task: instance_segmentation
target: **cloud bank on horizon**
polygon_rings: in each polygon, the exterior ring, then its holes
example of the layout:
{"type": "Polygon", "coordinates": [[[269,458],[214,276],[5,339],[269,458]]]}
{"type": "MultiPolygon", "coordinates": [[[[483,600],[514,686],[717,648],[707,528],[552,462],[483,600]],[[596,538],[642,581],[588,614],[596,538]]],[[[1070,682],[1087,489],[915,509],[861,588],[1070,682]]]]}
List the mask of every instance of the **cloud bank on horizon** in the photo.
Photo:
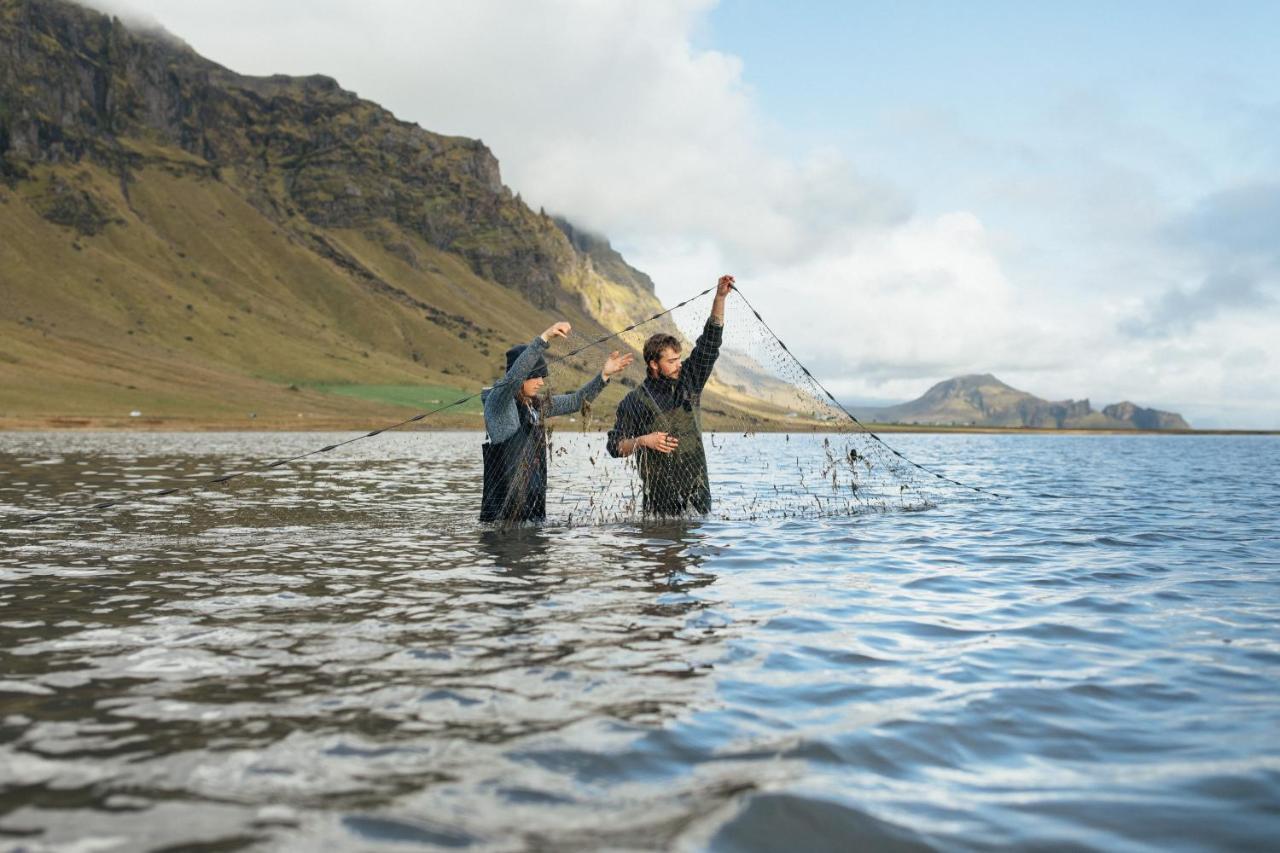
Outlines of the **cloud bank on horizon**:
{"type": "MultiPolygon", "coordinates": [[[[718,8],[710,0],[598,3],[582,0],[518,4],[490,0],[445,4],[390,0],[368,2],[99,0],[91,4],[133,19],[154,19],[206,56],[245,74],[323,74],[431,130],[484,139],[502,162],[505,181],[528,200],[609,236],[633,264],[649,273],[668,304],[732,271],[771,323],[836,391],[853,398],[909,399],[936,381],[961,373],[989,372],[1043,397],[1133,402],[1181,411],[1195,426],[1280,427],[1280,156],[1280,99],[1210,49],[1196,78],[1168,80],[1169,90],[1121,83],[1128,62],[1159,69],[1162,37],[1174,62],[1187,34],[1171,29],[1129,33],[1148,47],[1126,53],[1124,15],[1107,21],[1109,41],[1074,46],[1076,67],[1050,76],[1031,59],[1036,35],[1070,33],[1069,23],[1028,9],[1025,31],[994,30],[998,44],[952,44],[984,37],[947,21],[916,22],[899,71],[875,79],[897,56],[878,57],[904,29],[881,5],[855,22],[836,11],[865,5],[820,4],[791,11],[784,28],[747,3],[718,8]],[[966,63],[964,49],[1005,60],[990,73],[966,63]],[[843,51],[820,52],[841,39],[863,41],[843,51]]],[[[1255,7],[1234,6],[1245,28],[1255,7]]]]}

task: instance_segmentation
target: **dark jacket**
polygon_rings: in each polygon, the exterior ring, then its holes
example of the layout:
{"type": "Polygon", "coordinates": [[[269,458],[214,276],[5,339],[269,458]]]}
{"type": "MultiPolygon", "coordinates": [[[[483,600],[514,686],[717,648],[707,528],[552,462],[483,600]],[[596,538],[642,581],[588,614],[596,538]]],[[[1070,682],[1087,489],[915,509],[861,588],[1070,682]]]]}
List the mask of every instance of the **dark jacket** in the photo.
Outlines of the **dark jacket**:
{"type": "Polygon", "coordinates": [[[581,408],[583,401],[594,399],[604,387],[604,379],[598,374],[576,392],[558,395],[528,405],[519,403],[517,395],[520,385],[541,360],[548,345],[539,335],[524,349],[511,365],[503,379],[482,393],[488,441],[483,445],[484,479],[480,519],[484,522],[514,522],[539,521],[545,518],[547,454],[544,422],[547,417],[568,414],[581,408]]]}
{"type": "Polygon", "coordinates": [[[614,427],[608,434],[607,449],[611,456],[619,457],[618,444],[622,439],[639,437],[654,430],[655,415],[650,400],[661,411],[665,412],[680,407],[694,408],[700,406],[701,393],[713,370],[723,338],[723,327],[709,318],[693,349],[682,364],[679,378],[675,380],[649,376],[639,388],[630,392],[619,405],[614,427]]]}

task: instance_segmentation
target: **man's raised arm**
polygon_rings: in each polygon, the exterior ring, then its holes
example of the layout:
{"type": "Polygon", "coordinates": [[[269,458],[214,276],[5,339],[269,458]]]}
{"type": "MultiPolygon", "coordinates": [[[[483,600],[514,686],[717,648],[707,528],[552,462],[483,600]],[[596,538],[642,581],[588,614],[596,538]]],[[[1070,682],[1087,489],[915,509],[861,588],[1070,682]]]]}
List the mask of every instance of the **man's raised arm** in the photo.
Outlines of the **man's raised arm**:
{"type": "Polygon", "coordinates": [[[725,303],[728,293],[733,289],[734,281],[733,276],[725,275],[718,280],[716,292],[709,319],[688,358],[682,367],[694,389],[699,391],[704,387],[710,376],[715,364],[723,338],[725,303]]]}
{"type": "Polygon", "coordinates": [[[711,321],[719,326],[723,326],[725,304],[728,293],[732,290],[735,283],[734,277],[730,275],[724,275],[719,278],[711,313],[711,321]]]}

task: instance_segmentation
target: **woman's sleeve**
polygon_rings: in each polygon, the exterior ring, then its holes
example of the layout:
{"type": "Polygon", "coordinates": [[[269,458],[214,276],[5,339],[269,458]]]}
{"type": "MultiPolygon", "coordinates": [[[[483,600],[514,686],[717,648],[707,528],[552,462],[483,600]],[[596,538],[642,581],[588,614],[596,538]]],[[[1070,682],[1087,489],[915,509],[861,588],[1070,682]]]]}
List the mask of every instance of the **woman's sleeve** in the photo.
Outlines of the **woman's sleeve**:
{"type": "Polygon", "coordinates": [[[537,335],[511,365],[504,378],[496,383],[484,401],[484,414],[486,427],[491,441],[498,443],[510,437],[519,426],[519,418],[514,409],[516,392],[549,344],[537,335]]]}
{"type": "Polygon", "coordinates": [[[581,409],[583,402],[592,400],[599,395],[605,386],[605,382],[598,372],[588,383],[575,392],[552,396],[548,413],[551,416],[570,414],[581,409]]]}

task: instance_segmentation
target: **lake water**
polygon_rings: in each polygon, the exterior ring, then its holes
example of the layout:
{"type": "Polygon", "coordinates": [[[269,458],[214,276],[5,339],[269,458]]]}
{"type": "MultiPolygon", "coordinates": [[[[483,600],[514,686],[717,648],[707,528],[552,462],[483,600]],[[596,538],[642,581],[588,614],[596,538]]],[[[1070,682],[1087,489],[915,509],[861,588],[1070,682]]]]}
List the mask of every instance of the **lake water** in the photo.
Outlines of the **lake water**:
{"type": "MultiPolygon", "coordinates": [[[[0,850],[266,849],[687,850],[1018,849],[1172,850],[1277,848],[1280,825],[1280,438],[1186,436],[887,435],[914,460],[1013,497],[1005,502],[942,498],[933,510],[815,519],[483,531],[468,523],[478,507],[478,435],[421,433],[383,435],[284,470],[185,498],[28,527],[4,523],[0,540],[0,850]]],[[[65,434],[0,434],[0,512],[46,508],[62,497],[158,487],[313,448],[334,438],[315,434],[65,434]]],[[[725,489],[750,481],[751,472],[724,466],[712,474],[725,489]]]]}

